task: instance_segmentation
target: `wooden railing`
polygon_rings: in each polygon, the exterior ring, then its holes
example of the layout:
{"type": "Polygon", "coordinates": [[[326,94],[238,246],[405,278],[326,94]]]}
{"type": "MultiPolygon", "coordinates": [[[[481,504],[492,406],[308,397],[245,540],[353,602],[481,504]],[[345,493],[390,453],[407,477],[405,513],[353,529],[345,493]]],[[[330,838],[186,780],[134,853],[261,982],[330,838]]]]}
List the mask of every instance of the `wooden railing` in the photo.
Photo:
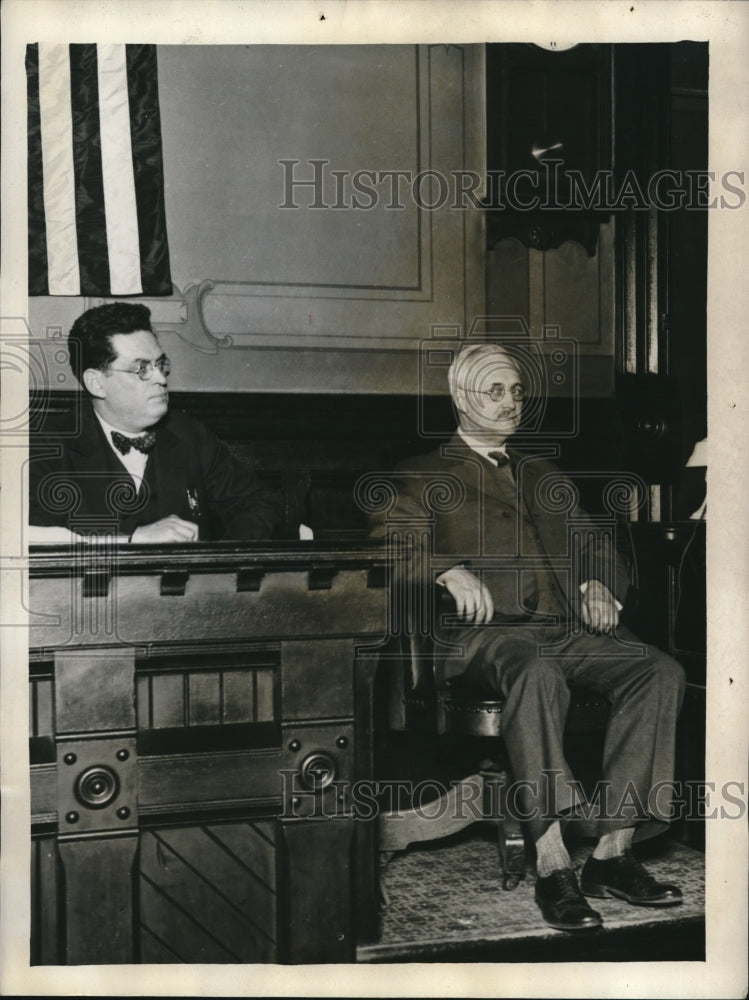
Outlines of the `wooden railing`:
{"type": "Polygon", "coordinates": [[[376,544],[282,543],[53,548],[31,551],[29,584],[32,835],[32,964],[159,962],[324,962],[353,960],[356,944],[376,937],[376,875],[371,824],[357,820],[351,808],[350,786],[371,773],[371,690],[379,645],[388,630],[385,550],[376,544]]]}

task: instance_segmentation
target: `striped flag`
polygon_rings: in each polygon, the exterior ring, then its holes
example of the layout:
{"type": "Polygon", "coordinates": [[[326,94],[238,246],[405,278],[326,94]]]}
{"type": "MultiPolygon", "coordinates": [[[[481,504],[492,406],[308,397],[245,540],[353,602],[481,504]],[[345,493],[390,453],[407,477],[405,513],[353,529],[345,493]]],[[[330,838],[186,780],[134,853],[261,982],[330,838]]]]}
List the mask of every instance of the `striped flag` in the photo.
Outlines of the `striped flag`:
{"type": "Polygon", "coordinates": [[[156,55],[155,45],[37,43],[27,46],[28,130],[29,295],[170,295],[172,291],[164,205],[164,187],[156,55]]]}

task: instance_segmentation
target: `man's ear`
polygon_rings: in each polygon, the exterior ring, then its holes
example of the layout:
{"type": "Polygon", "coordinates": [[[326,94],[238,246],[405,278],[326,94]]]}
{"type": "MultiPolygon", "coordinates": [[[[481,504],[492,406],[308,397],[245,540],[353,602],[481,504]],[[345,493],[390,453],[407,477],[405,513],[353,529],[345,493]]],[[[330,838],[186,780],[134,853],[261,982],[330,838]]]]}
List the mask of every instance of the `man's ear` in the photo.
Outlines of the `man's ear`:
{"type": "Polygon", "coordinates": [[[464,390],[460,388],[456,388],[453,393],[453,401],[455,408],[458,413],[463,413],[467,412],[467,399],[464,390]]]}
{"type": "Polygon", "coordinates": [[[101,399],[106,398],[105,375],[100,369],[89,368],[84,371],[82,377],[84,386],[90,395],[101,399]]]}

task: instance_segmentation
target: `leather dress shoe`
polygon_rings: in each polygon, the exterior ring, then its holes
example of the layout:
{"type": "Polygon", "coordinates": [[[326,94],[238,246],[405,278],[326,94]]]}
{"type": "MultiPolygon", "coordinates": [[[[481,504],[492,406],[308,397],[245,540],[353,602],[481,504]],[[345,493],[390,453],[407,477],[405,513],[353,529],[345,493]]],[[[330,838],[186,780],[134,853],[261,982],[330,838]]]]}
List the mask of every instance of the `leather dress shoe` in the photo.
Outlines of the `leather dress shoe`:
{"type": "Polygon", "coordinates": [[[592,909],[580,891],[574,871],[568,868],[553,872],[547,877],[537,877],[535,885],[535,898],[546,923],[559,930],[572,931],[593,930],[601,926],[602,920],[599,914],[592,909]]]}
{"type": "Polygon", "coordinates": [[[587,896],[598,898],[614,896],[636,905],[657,906],[675,905],[682,902],[682,891],[675,885],[660,883],[648,873],[644,867],[629,851],[624,854],[608,859],[597,859],[591,856],[586,862],[581,873],[581,891],[587,896]]]}

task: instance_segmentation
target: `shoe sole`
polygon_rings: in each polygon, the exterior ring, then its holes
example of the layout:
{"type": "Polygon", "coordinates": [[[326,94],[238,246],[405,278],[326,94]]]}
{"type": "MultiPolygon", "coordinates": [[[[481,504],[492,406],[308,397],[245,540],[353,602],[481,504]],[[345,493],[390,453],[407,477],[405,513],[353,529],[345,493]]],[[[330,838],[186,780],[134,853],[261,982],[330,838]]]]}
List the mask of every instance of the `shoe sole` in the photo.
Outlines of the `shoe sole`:
{"type": "Polygon", "coordinates": [[[552,923],[544,918],[546,924],[551,927],[558,930],[570,932],[587,932],[597,930],[601,928],[603,923],[602,921],[580,925],[567,925],[560,923],[552,923]]]}
{"type": "Polygon", "coordinates": [[[586,896],[594,898],[605,898],[610,897],[622,899],[633,905],[658,906],[669,906],[682,904],[683,900],[682,897],[668,897],[657,899],[648,899],[632,896],[614,888],[596,884],[581,884],[581,891],[586,896]]]}

